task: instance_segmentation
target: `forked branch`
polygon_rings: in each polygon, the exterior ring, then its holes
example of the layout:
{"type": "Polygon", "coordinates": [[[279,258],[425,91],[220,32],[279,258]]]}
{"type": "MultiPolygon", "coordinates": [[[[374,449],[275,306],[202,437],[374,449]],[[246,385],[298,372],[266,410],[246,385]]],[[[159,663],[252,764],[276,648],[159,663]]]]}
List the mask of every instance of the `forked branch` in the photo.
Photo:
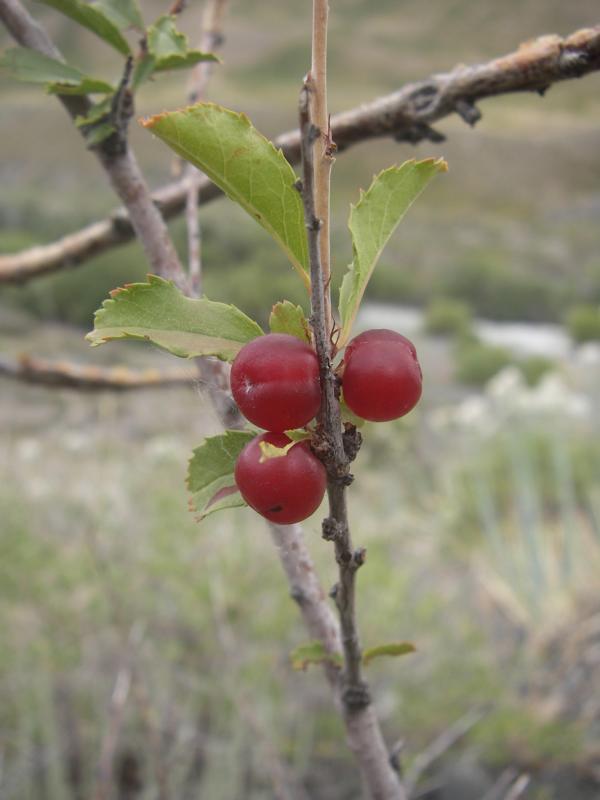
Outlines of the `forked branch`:
{"type": "MultiPolygon", "coordinates": [[[[454,112],[472,126],[482,117],[476,102],[490,97],[517,92],[535,92],[542,94],[555,83],[584,76],[600,69],[600,25],[575,32],[566,37],[545,36],[522,45],[512,53],[482,64],[458,67],[449,72],[431,76],[425,80],[409,84],[397,91],[359,107],[331,117],[331,134],[340,152],[360,142],[377,137],[393,137],[400,141],[416,142],[426,139],[438,140],[443,137],[432,125],[454,112]]],[[[15,254],[0,256],[0,283],[22,282],[43,274],[84,263],[89,258],[131,240],[134,232],[126,211],[119,209],[103,220],[91,224],[50,244],[32,247],[15,254]]],[[[165,220],[181,214],[185,209],[189,183],[187,177],[164,186],[151,196],[165,220]]],[[[273,139],[291,163],[300,162],[300,135],[295,129],[273,139]]],[[[198,202],[203,204],[220,196],[220,190],[205,177],[197,182],[198,202]]],[[[0,18],[7,24],[6,9],[17,4],[12,0],[0,0],[0,18]]]]}

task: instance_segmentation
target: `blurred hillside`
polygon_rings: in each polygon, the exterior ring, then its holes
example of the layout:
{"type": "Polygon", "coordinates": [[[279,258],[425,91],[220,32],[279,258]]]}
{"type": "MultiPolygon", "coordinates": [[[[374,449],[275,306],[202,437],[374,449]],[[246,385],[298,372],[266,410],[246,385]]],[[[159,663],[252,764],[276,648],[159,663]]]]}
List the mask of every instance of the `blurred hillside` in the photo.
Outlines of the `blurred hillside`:
{"type": "MultiPolygon", "coordinates": [[[[345,223],[348,206],[381,168],[414,156],[445,155],[451,170],[431,188],[392,242],[369,290],[373,298],[420,305],[435,294],[462,296],[484,317],[560,320],[571,303],[600,300],[600,265],[596,219],[599,211],[600,75],[554,86],[543,99],[535,95],[511,96],[482,103],[483,118],[473,131],[457,118],[444,119],[437,127],[449,136],[447,143],[413,146],[385,141],[365,143],[338,157],[334,173],[334,262],[339,274],[351,255],[345,223]]],[[[486,2],[374,3],[345,0],[333,4],[330,41],[330,111],[342,110],[435,72],[500,56],[528,38],[551,32],[563,35],[596,22],[594,2],[486,2]]],[[[9,251],[71,231],[111,209],[115,205],[104,178],[55,101],[38,90],[2,80],[0,120],[1,161],[0,248],[9,251]]],[[[308,63],[309,5],[272,1],[231,3],[222,66],[217,69],[210,90],[211,99],[247,112],[261,131],[272,136],[295,125],[297,89],[308,63]]],[[[268,237],[231,204],[220,201],[203,210],[207,294],[234,301],[248,311],[264,317],[266,307],[284,294],[302,300],[302,291],[268,237]]],[[[37,313],[88,325],[93,310],[112,285],[142,276],[146,269],[137,246],[120,249],[66,275],[47,279],[18,290],[0,290],[3,302],[23,304],[37,313]]],[[[31,2],[72,62],[96,74],[117,78],[119,63],[107,48],[55,12],[31,2]]],[[[184,104],[185,86],[181,74],[157,80],[140,94],[137,111],[142,115],[184,104]]],[[[132,140],[153,186],[170,179],[169,153],[133,122],[132,140]]],[[[182,26],[194,40],[202,8],[193,5],[182,17],[182,26]]],[[[164,9],[165,3],[144,2],[147,19],[164,9]]],[[[175,232],[183,248],[182,225],[174,223],[175,232]]]]}

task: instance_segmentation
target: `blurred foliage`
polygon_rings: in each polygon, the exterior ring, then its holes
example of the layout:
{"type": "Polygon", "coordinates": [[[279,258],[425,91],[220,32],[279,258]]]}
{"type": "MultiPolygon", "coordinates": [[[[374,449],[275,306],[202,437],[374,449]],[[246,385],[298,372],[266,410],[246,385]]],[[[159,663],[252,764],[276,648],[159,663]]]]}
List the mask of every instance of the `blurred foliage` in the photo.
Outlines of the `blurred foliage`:
{"type": "Polygon", "coordinates": [[[525,270],[516,271],[512,265],[503,257],[491,251],[474,251],[459,262],[441,278],[444,293],[468,302],[479,316],[500,320],[523,320],[536,321],[560,319],[567,291],[567,284],[560,281],[552,281],[547,276],[537,275],[525,270]]]}
{"type": "Polygon", "coordinates": [[[537,386],[543,377],[551,371],[555,367],[555,363],[550,359],[543,356],[536,355],[532,355],[518,359],[517,365],[522,373],[528,386],[533,387],[537,386]]]}
{"type": "MultiPolygon", "coordinates": [[[[0,589],[1,729],[15,732],[5,753],[6,784],[15,798],[34,797],[38,780],[44,780],[50,800],[62,800],[66,790],[60,755],[75,742],[83,796],[91,794],[97,758],[110,718],[110,699],[128,647],[133,649],[135,669],[116,758],[133,757],[145,786],[154,784],[154,738],[170,736],[163,765],[175,796],[200,788],[216,797],[238,795],[255,800],[271,795],[270,775],[264,771],[265,752],[283,759],[289,780],[300,782],[317,798],[332,784],[341,796],[351,797],[356,776],[344,748],[343,736],[318,675],[297,675],[290,667],[289,654],[307,638],[290,600],[266,528],[247,509],[228,513],[198,527],[186,510],[185,458],[208,422],[196,393],[182,391],[115,398],[54,394],[54,410],[27,388],[13,384],[8,391],[21,416],[7,444],[7,458],[0,469],[0,589]],[[166,427],[159,433],[154,422],[159,408],[166,427]],[[36,408],[37,430],[26,421],[36,408]]],[[[427,445],[422,411],[390,425],[366,425],[364,446],[355,465],[356,482],[350,495],[351,515],[370,556],[361,580],[360,615],[365,649],[393,639],[413,641],[418,651],[405,660],[381,660],[370,669],[374,693],[380,698],[386,729],[411,731],[406,754],[407,763],[441,731],[475,705],[493,704],[467,741],[494,770],[526,754],[529,763],[557,765],[576,762],[589,744],[578,723],[546,718],[536,701],[521,702],[523,691],[552,667],[532,646],[547,627],[576,614],[578,597],[596,573],[600,541],[592,542],[586,526],[600,468],[600,449],[592,436],[575,435],[570,442],[527,427],[493,439],[463,436],[459,447],[449,436],[427,445]],[[536,508],[540,524],[532,525],[530,508],[536,508]],[[543,602],[531,602],[532,590],[543,602]]],[[[306,535],[326,586],[335,579],[330,549],[320,541],[317,518],[306,523],[306,535]]]]}
{"type": "Polygon", "coordinates": [[[500,766],[510,763],[517,753],[525,762],[541,760],[550,761],[557,765],[570,762],[577,754],[581,746],[581,729],[576,723],[561,721],[546,721],[524,706],[516,705],[507,707],[488,717],[474,730],[473,741],[484,750],[488,763],[500,766]]]}
{"type": "Polygon", "coordinates": [[[568,312],[565,320],[567,329],[572,337],[576,342],[582,343],[590,341],[600,341],[600,305],[582,304],[571,308],[568,312]]]}
{"type": "Polygon", "coordinates": [[[520,370],[528,386],[533,387],[537,386],[543,377],[555,367],[554,361],[543,356],[533,355],[519,357],[506,348],[488,344],[480,340],[472,328],[468,326],[462,326],[456,330],[457,337],[454,348],[455,368],[455,379],[466,386],[483,387],[497,374],[508,365],[514,365],[520,370]]]}
{"type": "Polygon", "coordinates": [[[461,383],[472,386],[483,386],[502,369],[512,363],[513,359],[509,351],[504,348],[484,343],[478,339],[459,340],[455,349],[455,377],[461,383]]]}
{"type": "Polygon", "coordinates": [[[487,443],[479,458],[467,467],[458,471],[454,485],[455,498],[452,527],[459,542],[468,547],[479,547],[484,536],[491,560],[485,571],[498,599],[519,621],[538,626],[542,622],[552,629],[565,613],[564,603],[569,596],[568,589],[582,589],[593,581],[593,575],[600,561],[600,544],[595,531],[593,500],[600,472],[600,447],[598,442],[583,436],[568,439],[558,430],[553,434],[541,429],[513,426],[513,431],[501,433],[487,443]]]}
{"type": "Polygon", "coordinates": [[[425,309],[424,326],[425,332],[435,336],[441,335],[462,336],[471,332],[473,323],[473,317],[471,309],[467,303],[451,298],[437,297],[432,300],[425,309]]]}
{"type": "MultiPolygon", "coordinates": [[[[136,242],[92,259],[83,265],[38,278],[18,287],[0,287],[0,301],[8,307],[21,308],[39,319],[53,319],[87,328],[91,327],[94,313],[114,288],[128,282],[144,280],[148,269],[141,247],[136,242]]],[[[0,233],[0,247],[7,247],[5,237],[0,233]]]]}

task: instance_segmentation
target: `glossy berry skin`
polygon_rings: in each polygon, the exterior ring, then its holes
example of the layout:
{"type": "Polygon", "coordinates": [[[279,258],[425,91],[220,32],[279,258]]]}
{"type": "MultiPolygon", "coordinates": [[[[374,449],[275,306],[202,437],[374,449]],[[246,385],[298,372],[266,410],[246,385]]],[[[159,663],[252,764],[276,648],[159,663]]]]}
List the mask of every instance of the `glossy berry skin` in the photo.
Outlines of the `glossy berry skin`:
{"type": "Polygon", "coordinates": [[[291,335],[272,333],[255,339],[244,346],[234,360],[231,372],[231,385],[233,396],[241,412],[250,422],[269,431],[280,432],[302,427],[315,417],[320,408],[321,398],[318,363],[315,351],[306,343],[291,335]]]}
{"type": "Polygon", "coordinates": [[[365,332],[354,338],[346,347],[342,368],[342,383],[344,400],[352,412],[366,420],[380,422],[398,418],[410,412],[420,398],[422,390],[422,374],[414,345],[406,337],[387,329],[373,329],[365,332]]]}
{"type": "Polygon", "coordinates": [[[326,488],[327,481],[325,468],[312,452],[306,441],[295,443],[285,455],[260,461],[262,454],[259,442],[264,441],[279,447],[289,444],[290,440],[285,434],[267,432],[256,437],[245,446],[238,457],[235,467],[235,481],[245,501],[256,511],[270,521],[281,524],[291,524],[305,519],[317,509],[323,498],[326,488]]]}

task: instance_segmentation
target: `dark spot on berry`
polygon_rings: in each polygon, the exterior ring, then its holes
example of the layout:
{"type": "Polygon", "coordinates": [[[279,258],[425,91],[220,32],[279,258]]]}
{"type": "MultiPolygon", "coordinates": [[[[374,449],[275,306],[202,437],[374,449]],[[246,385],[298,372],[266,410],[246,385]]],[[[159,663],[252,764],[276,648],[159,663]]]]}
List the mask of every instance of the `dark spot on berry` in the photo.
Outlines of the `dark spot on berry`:
{"type": "Polygon", "coordinates": [[[268,513],[277,513],[283,511],[283,506],[279,505],[277,505],[267,509],[268,513]]]}

